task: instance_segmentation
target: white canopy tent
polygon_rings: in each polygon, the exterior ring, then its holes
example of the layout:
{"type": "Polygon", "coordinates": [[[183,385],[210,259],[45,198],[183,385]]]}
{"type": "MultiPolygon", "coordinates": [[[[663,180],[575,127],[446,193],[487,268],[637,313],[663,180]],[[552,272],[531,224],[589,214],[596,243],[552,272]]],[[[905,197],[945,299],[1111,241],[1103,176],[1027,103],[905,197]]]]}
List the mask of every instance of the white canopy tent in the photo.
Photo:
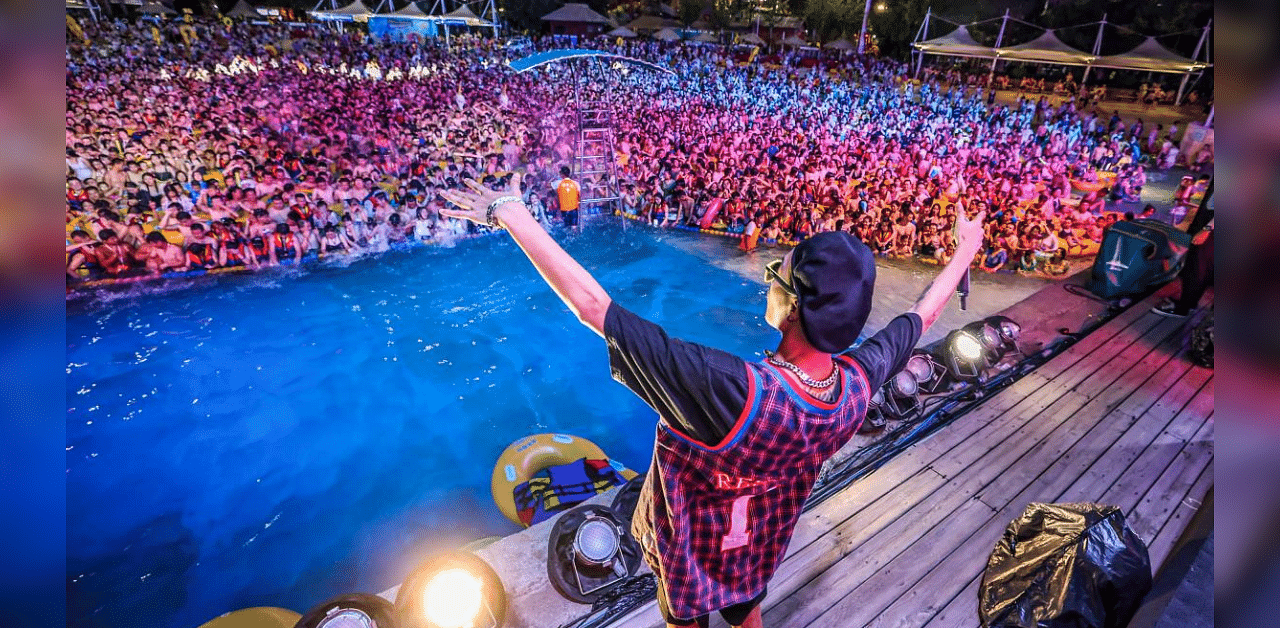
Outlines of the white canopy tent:
{"type": "Polygon", "coordinates": [[[1093,56],[1088,53],[1080,51],[1064,43],[1050,30],[1046,30],[1043,34],[1032,41],[1017,45],[995,49],[996,54],[1000,60],[1020,61],[1036,63],[1060,65],[1088,65],[1093,56]]]}
{"type": "Polygon", "coordinates": [[[162,14],[167,15],[176,15],[177,11],[158,2],[151,2],[142,5],[139,9],[139,12],[149,14],[154,14],[158,15],[162,14]]]}
{"type": "Polygon", "coordinates": [[[403,7],[385,14],[388,16],[394,16],[398,18],[422,20],[430,20],[434,18],[421,9],[416,2],[410,2],[403,7]]]}
{"type": "Polygon", "coordinates": [[[222,15],[229,17],[260,18],[261,16],[253,6],[244,0],[238,0],[236,4],[222,15]]]}
{"type": "Polygon", "coordinates": [[[984,59],[990,59],[993,73],[997,61],[1014,61],[1053,65],[1082,66],[1086,68],[1085,80],[1091,67],[1182,74],[1183,78],[1174,104],[1180,104],[1189,78],[1194,73],[1199,73],[1212,66],[1207,57],[1206,41],[1212,21],[1205,26],[1193,57],[1185,57],[1168,49],[1151,36],[1134,49],[1123,54],[1100,56],[1100,52],[1106,19],[1098,22],[1098,33],[1091,53],[1079,50],[1065,43],[1052,30],[1047,29],[1038,37],[1022,44],[1002,46],[1006,24],[1011,18],[1006,10],[995,46],[984,46],[974,39],[967,28],[973,24],[959,25],[953,32],[931,39],[927,38],[930,19],[939,19],[929,10],[912,45],[917,56],[916,73],[920,71],[924,56],[929,55],[984,59]],[[1199,61],[1201,49],[1206,51],[1206,60],[1199,61]]]}
{"type": "Polygon", "coordinates": [[[680,39],[680,35],[670,28],[664,28],[653,34],[652,38],[664,41],[674,41],[680,39]]]}
{"type": "Polygon", "coordinates": [[[633,38],[638,34],[625,26],[616,28],[605,34],[612,37],[633,38]]]}
{"type": "Polygon", "coordinates": [[[1134,49],[1124,54],[1098,57],[1091,63],[1095,67],[1122,69],[1143,69],[1156,72],[1179,73],[1205,69],[1206,64],[1179,54],[1166,48],[1153,37],[1149,37],[1134,49]]]}
{"type": "Polygon", "coordinates": [[[360,0],[354,0],[353,2],[343,7],[322,11],[314,11],[309,12],[313,18],[322,20],[340,22],[367,21],[368,17],[374,13],[360,0]]]}
{"type": "Polygon", "coordinates": [[[464,4],[457,9],[443,15],[443,18],[450,21],[459,21],[468,26],[479,27],[493,27],[493,23],[480,17],[464,4]]]}
{"type": "Polygon", "coordinates": [[[949,56],[991,59],[995,57],[994,47],[980,45],[969,33],[967,26],[961,26],[949,34],[929,40],[916,42],[912,46],[926,54],[936,54],[942,56],[949,56]]]}

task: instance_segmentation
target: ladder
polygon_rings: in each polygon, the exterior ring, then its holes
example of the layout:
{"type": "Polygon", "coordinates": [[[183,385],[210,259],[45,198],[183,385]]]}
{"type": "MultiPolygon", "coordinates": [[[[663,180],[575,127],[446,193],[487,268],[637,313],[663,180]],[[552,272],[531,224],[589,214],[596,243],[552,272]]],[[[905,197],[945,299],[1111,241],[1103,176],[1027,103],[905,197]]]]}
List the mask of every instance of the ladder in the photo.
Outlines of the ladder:
{"type": "Polygon", "coordinates": [[[593,58],[587,61],[585,71],[580,74],[578,90],[575,96],[577,131],[575,146],[575,174],[584,190],[580,202],[584,214],[599,214],[604,210],[611,209],[612,203],[619,198],[616,177],[614,118],[612,107],[606,100],[589,96],[607,85],[604,68],[599,60],[593,58]],[[589,95],[583,99],[584,91],[589,95]]]}

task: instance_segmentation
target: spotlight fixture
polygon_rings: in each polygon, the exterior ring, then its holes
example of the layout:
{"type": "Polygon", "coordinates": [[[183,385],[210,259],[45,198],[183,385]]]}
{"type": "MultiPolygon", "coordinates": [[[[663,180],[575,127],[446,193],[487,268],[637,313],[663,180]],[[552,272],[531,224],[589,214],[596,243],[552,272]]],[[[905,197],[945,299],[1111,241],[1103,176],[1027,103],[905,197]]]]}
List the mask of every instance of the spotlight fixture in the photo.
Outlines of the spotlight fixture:
{"type": "Polygon", "coordinates": [[[875,390],[868,402],[868,408],[862,424],[858,428],[857,433],[865,435],[878,433],[887,426],[887,422],[883,409],[885,402],[884,388],[882,387],[875,390]]]}
{"type": "Polygon", "coordinates": [[[1011,351],[1019,351],[1017,343],[1020,337],[1021,327],[1017,322],[1007,317],[1000,315],[995,315],[986,318],[983,322],[997,330],[999,334],[1006,352],[1011,351]]]}
{"type": "Polygon", "coordinates": [[[930,354],[922,350],[915,350],[903,370],[911,374],[919,385],[921,392],[925,394],[933,394],[942,391],[947,369],[930,354]]]}
{"type": "Polygon", "coordinates": [[[984,321],[977,321],[962,328],[978,340],[982,351],[982,356],[988,366],[998,363],[1004,352],[1004,342],[998,330],[984,321]]]}
{"type": "Polygon", "coordinates": [[[388,601],[378,596],[366,594],[350,594],[331,599],[313,608],[300,618],[293,628],[398,628],[394,606],[388,601]]]}
{"type": "Polygon", "coordinates": [[[918,417],[921,406],[919,392],[919,383],[914,375],[908,371],[903,370],[894,375],[883,387],[884,392],[883,396],[884,400],[881,411],[889,420],[910,420],[918,417]]]}
{"type": "Polygon", "coordinates": [[[962,329],[977,338],[982,346],[986,366],[993,366],[999,363],[1006,353],[1018,351],[1017,341],[1020,336],[1021,326],[1008,317],[1000,316],[993,316],[985,319],[968,324],[962,329]]]}
{"type": "Polygon", "coordinates": [[[978,379],[984,369],[988,365],[985,359],[984,345],[978,336],[965,329],[952,330],[945,338],[941,350],[941,358],[951,377],[956,380],[963,381],[978,379]]]}
{"type": "Polygon", "coordinates": [[[466,552],[456,551],[434,557],[410,574],[397,593],[395,605],[401,628],[496,628],[501,625],[505,617],[507,602],[502,583],[491,567],[476,555],[466,552]]]}
{"type": "Polygon", "coordinates": [[[619,516],[611,508],[598,505],[582,505],[560,516],[553,527],[548,539],[548,578],[555,587],[565,598],[581,603],[590,603],[633,574],[638,566],[640,555],[639,546],[624,527],[619,516]]]}

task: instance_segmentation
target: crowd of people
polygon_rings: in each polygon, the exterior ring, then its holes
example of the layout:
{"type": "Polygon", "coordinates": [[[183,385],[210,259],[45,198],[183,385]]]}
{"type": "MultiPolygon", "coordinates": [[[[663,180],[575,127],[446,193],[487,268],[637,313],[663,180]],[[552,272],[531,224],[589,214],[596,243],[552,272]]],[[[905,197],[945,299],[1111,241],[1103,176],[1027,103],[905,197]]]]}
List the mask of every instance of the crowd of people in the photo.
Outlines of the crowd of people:
{"type": "Polygon", "coordinates": [[[454,37],[451,44],[383,41],[354,32],[296,31],[287,26],[195,21],[162,23],[101,22],[68,37],[66,126],[68,281],[158,275],[178,271],[298,263],[307,257],[381,252],[399,243],[444,241],[486,231],[443,216],[442,190],[461,187],[468,177],[499,189],[516,170],[524,172],[525,200],[544,222],[565,211],[561,170],[575,162],[574,103],[580,98],[607,102],[613,111],[617,175],[582,176],[582,197],[618,196],[605,207],[655,224],[707,226],[742,237],[743,248],[797,242],[815,233],[840,229],[853,232],[881,254],[947,260],[955,246],[951,233],[957,211],[987,211],[987,241],[984,268],[1049,269],[1068,255],[1085,253],[1108,223],[1106,201],[1140,203],[1146,164],[1173,148],[1178,129],[1126,127],[1121,118],[1029,96],[1007,106],[985,102],[982,91],[936,75],[912,82],[905,64],[863,56],[809,72],[785,54],[778,65],[744,64],[724,47],[600,39],[583,44],[664,65],[670,74],[615,63],[609,82],[585,85],[571,68],[553,66],[519,75],[505,66],[510,59],[566,43],[549,38],[512,42],[484,37],[454,37]],[[1097,184],[1109,182],[1076,200],[1072,181],[1097,184]]]}

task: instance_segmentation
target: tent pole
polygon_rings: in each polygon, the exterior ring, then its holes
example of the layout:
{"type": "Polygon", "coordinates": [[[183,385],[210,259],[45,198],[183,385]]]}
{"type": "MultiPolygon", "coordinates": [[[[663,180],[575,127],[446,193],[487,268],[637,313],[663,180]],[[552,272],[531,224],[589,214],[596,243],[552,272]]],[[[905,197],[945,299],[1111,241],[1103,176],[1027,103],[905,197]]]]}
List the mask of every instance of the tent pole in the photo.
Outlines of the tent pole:
{"type": "Polygon", "coordinates": [[[871,11],[872,0],[866,0],[865,5],[857,51],[859,55],[864,54],[865,44],[867,29],[867,25],[870,9],[871,11]]]}
{"type": "MultiPolygon", "coordinates": [[[[1203,30],[1202,35],[1197,44],[1195,51],[1192,56],[1193,61],[1198,61],[1200,53],[1206,42],[1208,33],[1213,21],[1211,17],[1203,30]]],[[[1180,106],[1191,74],[1189,69],[1183,76],[1175,100],[1175,106],[1180,106]]]]}
{"type": "MultiPolygon", "coordinates": [[[[917,38],[918,42],[927,40],[929,22],[931,17],[931,4],[927,9],[926,15],[917,38]]],[[[920,72],[922,68],[923,59],[926,53],[922,48],[916,51],[918,55],[915,71],[913,79],[918,78],[920,72]]]]}
{"type": "MultiPolygon", "coordinates": [[[[995,46],[995,50],[1001,47],[1005,30],[1009,16],[1009,9],[1007,9],[1003,17],[995,46]]],[[[991,85],[994,77],[994,73],[998,59],[998,51],[993,51],[995,55],[992,60],[987,79],[987,86],[991,85]]]]}
{"type": "MultiPolygon", "coordinates": [[[[1107,14],[1105,14],[1099,24],[1099,28],[1097,33],[1092,51],[1092,55],[1096,59],[1100,54],[1101,45],[1104,29],[1107,23],[1107,14]]],[[[1091,59],[1090,63],[1086,64],[1086,68],[1083,74],[1080,87],[1083,88],[1087,82],[1091,69],[1091,59]]]]}

